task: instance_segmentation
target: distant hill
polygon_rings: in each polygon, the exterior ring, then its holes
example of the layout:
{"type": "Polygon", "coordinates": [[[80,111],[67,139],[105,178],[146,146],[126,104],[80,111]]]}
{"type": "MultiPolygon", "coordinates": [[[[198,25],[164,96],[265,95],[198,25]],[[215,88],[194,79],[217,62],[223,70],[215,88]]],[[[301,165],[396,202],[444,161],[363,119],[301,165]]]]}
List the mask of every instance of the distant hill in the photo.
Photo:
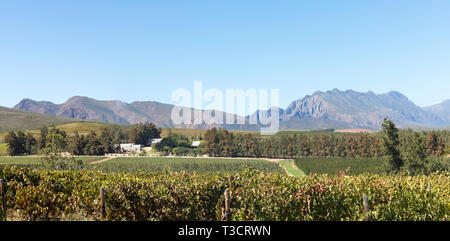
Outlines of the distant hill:
{"type": "Polygon", "coordinates": [[[29,99],[25,99],[13,107],[16,109],[39,113],[43,113],[52,115],[85,120],[99,121],[103,122],[123,124],[134,124],[134,123],[151,121],[160,126],[167,126],[168,119],[165,117],[170,117],[171,105],[164,104],[156,102],[137,102],[130,104],[119,101],[101,101],[86,97],[77,96],[71,98],[62,104],[56,104],[45,101],[36,101],[29,99]],[[154,113],[153,117],[149,116],[144,113],[150,111],[154,113]]]}
{"type": "Polygon", "coordinates": [[[278,111],[280,116],[280,127],[283,129],[308,129],[321,127],[325,127],[339,129],[352,129],[357,128],[374,130],[379,129],[384,118],[392,119],[399,127],[414,127],[418,126],[431,127],[441,127],[449,125],[449,120],[444,117],[449,115],[444,113],[439,115],[427,111],[416,105],[405,96],[399,92],[393,91],[383,94],[376,94],[370,91],[366,93],[359,92],[351,90],[341,91],[337,89],[325,92],[317,91],[312,95],[308,95],[298,100],[292,102],[286,109],[264,110],[256,112],[252,117],[255,118],[256,113],[266,112],[270,116],[272,111],[278,111]]]}
{"type": "MultiPolygon", "coordinates": [[[[251,118],[257,118],[257,114],[266,112],[270,116],[273,110],[280,113],[280,129],[321,129],[325,128],[342,129],[367,129],[374,130],[379,129],[384,118],[392,119],[399,127],[423,127],[438,128],[450,125],[450,119],[448,109],[448,101],[432,107],[422,108],[416,105],[401,93],[394,91],[382,94],[376,94],[371,91],[364,93],[351,90],[343,91],[335,89],[325,92],[319,91],[292,102],[286,109],[276,108],[269,110],[260,110],[247,117],[236,117],[247,120],[251,118]]],[[[171,113],[173,105],[150,101],[142,101],[127,103],[115,100],[106,101],[93,99],[88,97],[75,96],[60,105],[45,101],[36,101],[29,99],[24,99],[14,107],[15,109],[77,119],[123,124],[130,124],[152,122],[161,127],[170,128],[184,128],[207,129],[213,126],[236,130],[256,131],[260,128],[256,125],[220,125],[214,124],[182,125],[175,125],[171,120],[171,113]]],[[[234,116],[217,110],[216,115],[223,115],[227,119],[234,116]]]]}
{"type": "Polygon", "coordinates": [[[80,121],[81,120],[72,119],[64,117],[58,117],[50,115],[44,114],[34,113],[3,107],[0,106],[0,132],[3,132],[11,130],[20,130],[35,129],[39,128],[43,126],[63,124],[68,123],[80,121]]]}
{"type": "Polygon", "coordinates": [[[445,121],[450,122],[450,99],[446,100],[441,103],[434,105],[426,107],[424,107],[425,110],[431,114],[438,116],[442,119],[447,120],[445,121]]]}
{"type": "MultiPolygon", "coordinates": [[[[127,103],[115,100],[106,101],[98,100],[87,97],[76,96],[71,98],[62,104],[56,104],[46,101],[37,101],[29,99],[24,99],[14,107],[15,109],[33,112],[42,113],[70,118],[75,118],[83,120],[96,121],[121,124],[127,124],[146,123],[151,122],[160,127],[169,128],[183,128],[208,129],[214,126],[220,126],[228,129],[249,130],[256,130],[256,126],[240,125],[234,125],[194,124],[181,124],[177,125],[171,122],[171,113],[174,105],[167,104],[151,101],[139,101],[131,103],[127,103]]],[[[217,110],[216,115],[224,115],[224,121],[227,118],[234,118],[234,116],[217,110]]],[[[193,109],[190,110],[193,114],[193,109]]]]}

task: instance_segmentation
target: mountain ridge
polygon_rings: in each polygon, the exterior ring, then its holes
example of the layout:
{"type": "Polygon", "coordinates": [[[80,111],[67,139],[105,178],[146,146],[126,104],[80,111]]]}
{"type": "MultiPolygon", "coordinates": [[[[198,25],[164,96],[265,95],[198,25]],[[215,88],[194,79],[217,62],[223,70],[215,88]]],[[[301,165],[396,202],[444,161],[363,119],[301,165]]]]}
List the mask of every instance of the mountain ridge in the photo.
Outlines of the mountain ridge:
{"type": "Polygon", "coordinates": [[[450,99],[447,99],[442,102],[431,106],[423,107],[423,109],[441,118],[450,122],[450,99]]]}
{"type": "MultiPolygon", "coordinates": [[[[362,92],[351,90],[343,91],[336,89],[325,91],[318,91],[291,102],[286,108],[272,108],[268,110],[259,110],[246,117],[237,117],[247,120],[253,118],[259,119],[259,114],[266,114],[270,116],[273,111],[279,111],[280,129],[348,128],[379,129],[384,118],[391,119],[401,127],[415,126],[432,127],[440,127],[449,126],[450,120],[448,109],[445,101],[439,105],[422,108],[415,104],[399,91],[391,91],[381,94],[376,94],[372,91],[362,92]]],[[[171,120],[171,112],[174,105],[151,101],[136,101],[129,103],[116,100],[97,100],[89,97],[75,96],[60,105],[47,101],[36,101],[26,98],[13,107],[15,109],[78,119],[123,124],[134,124],[140,122],[152,122],[161,127],[175,128],[196,128],[203,129],[215,126],[230,129],[257,130],[260,125],[226,125],[222,124],[174,125],[171,120]]],[[[216,110],[216,114],[221,114],[226,118],[233,118],[231,114],[216,110]]]]}

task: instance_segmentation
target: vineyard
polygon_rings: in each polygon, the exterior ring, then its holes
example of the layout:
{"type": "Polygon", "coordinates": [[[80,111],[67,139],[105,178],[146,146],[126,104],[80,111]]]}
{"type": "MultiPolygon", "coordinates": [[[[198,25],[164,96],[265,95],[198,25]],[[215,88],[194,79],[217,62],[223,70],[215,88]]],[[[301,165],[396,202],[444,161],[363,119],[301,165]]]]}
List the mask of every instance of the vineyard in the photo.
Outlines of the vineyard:
{"type": "MultiPolygon", "coordinates": [[[[0,156],[0,166],[12,165],[17,166],[24,167],[39,168],[40,164],[40,157],[38,156],[13,156],[15,157],[7,156],[0,156]]],[[[97,161],[104,159],[104,157],[102,156],[84,156],[80,157],[76,157],[75,159],[77,160],[81,160],[84,164],[88,164],[92,162],[97,161]]]]}
{"type": "Polygon", "coordinates": [[[385,173],[384,164],[384,160],[381,158],[299,158],[295,160],[296,166],[301,167],[302,170],[307,174],[313,173],[322,174],[334,175],[342,171],[346,171],[346,175],[373,174],[378,174],[380,175],[385,173]]]}
{"type": "MultiPolygon", "coordinates": [[[[249,168],[235,174],[201,174],[181,172],[171,172],[167,174],[154,172],[128,173],[109,173],[98,171],[53,171],[11,167],[0,167],[0,177],[4,182],[4,196],[7,220],[222,220],[224,216],[225,190],[230,190],[229,211],[232,220],[446,220],[450,220],[450,177],[448,173],[434,174],[427,176],[389,176],[367,175],[352,176],[336,175],[313,175],[302,178],[291,177],[278,173],[268,173],[249,168]],[[362,201],[365,194],[367,198],[366,206],[362,201]],[[101,198],[100,189],[104,190],[104,199],[101,198]]],[[[1,217],[5,217],[4,210],[1,217]]]]}
{"type": "MultiPolygon", "coordinates": [[[[276,163],[265,160],[251,159],[214,158],[193,158],[171,157],[116,157],[103,162],[98,162],[107,158],[104,156],[78,156],[74,159],[84,162],[83,169],[88,170],[111,172],[157,172],[184,171],[190,173],[194,172],[201,173],[212,173],[216,172],[225,173],[236,173],[243,170],[245,167],[249,166],[261,171],[268,172],[273,172],[284,173],[284,170],[276,163]]],[[[39,156],[16,156],[12,157],[0,157],[0,166],[13,166],[43,169],[39,156]]]]}
{"type": "Polygon", "coordinates": [[[162,157],[124,157],[120,158],[116,158],[106,162],[100,163],[92,167],[92,169],[110,172],[135,172],[139,171],[154,172],[183,171],[190,173],[194,172],[201,173],[219,172],[222,173],[236,173],[243,170],[246,166],[250,166],[258,170],[266,172],[272,172],[285,173],[278,164],[264,160],[240,159],[208,158],[184,158],[176,157],[172,158],[162,157]]]}

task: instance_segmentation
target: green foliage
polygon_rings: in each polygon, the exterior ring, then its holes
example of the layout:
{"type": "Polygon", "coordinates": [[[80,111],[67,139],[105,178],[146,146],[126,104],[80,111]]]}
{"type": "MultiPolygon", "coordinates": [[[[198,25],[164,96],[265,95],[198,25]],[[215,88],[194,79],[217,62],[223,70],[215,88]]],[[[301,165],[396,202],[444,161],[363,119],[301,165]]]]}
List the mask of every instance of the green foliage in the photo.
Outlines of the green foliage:
{"type": "MultiPolygon", "coordinates": [[[[0,165],[12,165],[23,166],[32,167],[40,163],[40,156],[1,156],[0,159],[0,165]]],[[[82,161],[83,163],[87,164],[104,159],[106,157],[102,156],[76,156],[75,158],[82,161]]]]}
{"type": "Polygon", "coordinates": [[[86,140],[83,150],[84,150],[84,154],[89,155],[104,155],[105,151],[105,147],[102,143],[102,141],[97,135],[95,132],[91,132],[86,136],[85,140],[86,140]]]}
{"type": "Polygon", "coordinates": [[[48,131],[46,138],[46,143],[45,148],[41,150],[41,154],[43,154],[40,159],[41,168],[52,170],[78,170],[83,168],[83,161],[78,160],[71,156],[63,156],[61,153],[67,146],[66,138],[67,136],[65,132],[55,128],[53,128],[48,131]]]}
{"type": "Polygon", "coordinates": [[[142,171],[149,172],[166,172],[170,170],[175,171],[184,171],[190,173],[213,173],[217,172],[224,173],[235,173],[243,170],[246,166],[250,166],[258,170],[268,172],[274,172],[285,173],[278,164],[269,162],[264,160],[237,159],[211,158],[194,158],[160,157],[125,157],[121,158],[116,158],[109,161],[98,164],[91,168],[108,172],[138,172],[142,171]]]}
{"type": "Polygon", "coordinates": [[[385,118],[382,124],[382,141],[385,159],[386,161],[386,172],[398,172],[403,165],[403,161],[400,156],[399,146],[400,144],[398,130],[393,122],[385,118]]]}
{"type": "Polygon", "coordinates": [[[46,134],[44,144],[45,142],[45,147],[39,151],[42,154],[57,153],[61,152],[65,150],[67,146],[67,135],[65,132],[58,129],[54,127],[53,127],[47,131],[43,131],[42,134],[46,134]]]}
{"type": "MultiPolygon", "coordinates": [[[[345,133],[323,132],[285,131],[273,136],[261,136],[257,134],[233,132],[227,130],[214,128],[207,130],[204,136],[204,144],[203,148],[204,152],[211,156],[246,157],[289,158],[289,159],[311,157],[356,158],[379,158],[385,156],[390,171],[395,172],[399,172],[403,163],[400,154],[400,146],[404,146],[410,139],[404,138],[400,139],[399,136],[403,135],[409,131],[397,129],[392,121],[386,120],[383,125],[383,131],[374,133],[345,133]]],[[[442,156],[450,140],[450,131],[446,130],[439,130],[427,132],[416,132],[420,137],[416,145],[422,145],[427,156],[442,156]],[[425,135],[435,135],[436,143],[432,145],[426,145],[425,135]]]]}
{"type": "Polygon", "coordinates": [[[233,220],[283,221],[326,220],[383,220],[390,221],[436,220],[450,221],[450,196],[448,189],[450,178],[448,173],[436,174],[428,176],[379,176],[375,175],[341,176],[313,175],[302,179],[275,173],[270,174],[248,169],[230,176],[229,174],[189,174],[184,172],[127,174],[123,173],[108,173],[89,171],[58,171],[34,170],[12,167],[0,167],[0,178],[6,181],[7,197],[7,207],[19,216],[15,217],[24,220],[67,220],[67,217],[75,216],[82,220],[88,219],[99,220],[100,200],[99,189],[104,186],[106,203],[106,220],[187,220],[194,221],[221,220],[224,212],[224,191],[227,187],[231,192],[231,214],[233,220]],[[363,194],[368,195],[369,205],[369,212],[364,215],[362,199],[363,194]]]}
{"type": "Polygon", "coordinates": [[[376,159],[372,158],[299,158],[295,160],[296,166],[303,170],[307,175],[312,174],[323,174],[334,175],[339,174],[344,171],[346,175],[374,174],[378,174],[380,175],[385,173],[384,166],[384,160],[380,158],[376,159]]]}
{"type": "Polygon", "coordinates": [[[100,137],[100,140],[105,153],[115,153],[120,151],[120,145],[121,141],[126,139],[127,137],[127,133],[120,126],[116,125],[111,125],[102,129],[100,137]]]}
{"type": "Polygon", "coordinates": [[[160,128],[156,128],[156,126],[152,123],[144,124],[140,123],[132,126],[128,133],[129,141],[134,143],[135,144],[148,145],[153,138],[159,138],[161,133],[161,129],[160,128]]]}
{"type": "Polygon", "coordinates": [[[188,137],[185,136],[180,134],[176,134],[171,132],[169,132],[167,137],[162,138],[162,140],[158,143],[154,144],[155,149],[160,152],[170,153],[174,152],[176,155],[181,155],[182,152],[189,153],[194,153],[194,151],[190,151],[188,150],[191,146],[191,142],[188,137]],[[175,153],[177,150],[178,154],[175,153]]]}
{"type": "Polygon", "coordinates": [[[186,147],[177,147],[173,148],[173,153],[177,156],[193,156],[195,155],[194,150],[186,147]]]}
{"type": "Polygon", "coordinates": [[[8,155],[8,150],[7,152],[8,147],[6,143],[0,143],[0,156],[7,155],[8,155]]]}
{"type": "Polygon", "coordinates": [[[424,146],[423,138],[416,132],[411,131],[413,130],[409,130],[401,136],[404,140],[400,148],[401,158],[405,164],[402,167],[403,170],[413,175],[422,174],[426,174],[426,152],[424,146]]]}
{"type": "Polygon", "coordinates": [[[19,139],[15,132],[11,131],[6,135],[5,139],[6,144],[7,142],[7,151],[9,155],[14,156],[19,154],[24,153],[23,143],[19,139]]]}
{"type": "Polygon", "coordinates": [[[326,133],[321,132],[315,133],[290,132],[280,135],[270,136],[270,137],[247,133],[248,134],[235,133],[222,129],[212,128],[205,133],[205,144],[203,150],[211,156],[253,157],[284,158],[317,157],[382,157],[380,137],[378,135],[358,134],[326,133]]]}
{"type": "Polygon", "coordinates": [[[37,151],[36,144],[37,142],[35,138],[29,133],[25,134],[24,132],[20,131],[17,132],[17,135],[14,131],[10,131],[5,137],[5,141],[7,145],[7,153],[12,156],[26,154],[35,154],[37,151]]]}
{"type": "Polygon", "coordinates": [[[284,160],[278,161],[279,165],[283,167],[289,175],[290,175],[298,177],[302,177],[306,176],[304,172],[298,168],[292,160],[286,159],[284,160]]]}
{"type": "Polygon", "coordinates": [[[41,157],[40,160],[41,168],[51,170],[79,170],[83,168],[83,163],[82,161],[71,156],[63,156],[60,154],[52,153],[50,153],[46,155],[41,157]]]}
{"type": "Polygon", "coordinates": [[[49,128],[47,127],[42,127],[39,131],[40,138],[39,139],[38,146],[39,144],[39,150],[44,149],[46,146],[47,134],[48,136],[49,128]]]}
{"type": "Polygon", "coordinates": [[[425,173],[428,174],[436,172],[450,172],[450,158],[440,157],[428,157],[425,163],[425,173]]]}
{"type": "MultiPolygon", "coordinates": [[[[35,131],[26,133],[20,131],[16,133],[12,132],[8,133],[5,138],[9,147],[9,155],[34,154],[38,153],[43,154],[48,154],[50,150],[56,150],[60,152],[69,152],[75,155],[104,155],[104,153],[115,153],[120,151],[120,143],[126,141],[130,138],[138,142],[143,142],[148,143],[148,140],[155,137],[159,137],[161,130],[151,123],[143,125],[139,124],[129,127],[117,125],[102,125],[94,123],[87,124],[97,131],[101,127],[99,134],[92,130],[85,134],[79,134],[78,131],[74,131],[74,135],[70,138],[63,129],[59,129],[54,126],[50,127],[42,127],[39,132],[35,131]],[[37,141],[34,137],[33,134],[38,137],[37,141]]],[[[69,126],[77,126],[78,123],[65,125],[64,128],[70,130],[69,126]]]]}

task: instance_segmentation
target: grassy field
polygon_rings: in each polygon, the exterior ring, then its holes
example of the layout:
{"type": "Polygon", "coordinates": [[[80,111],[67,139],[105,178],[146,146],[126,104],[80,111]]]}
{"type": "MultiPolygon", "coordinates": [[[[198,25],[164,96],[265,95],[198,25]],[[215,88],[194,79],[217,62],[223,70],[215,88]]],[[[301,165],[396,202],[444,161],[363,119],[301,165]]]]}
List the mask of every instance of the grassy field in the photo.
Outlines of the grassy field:
{"type": "MultiPolygon", "coordinates": [[[[251,166],[258,170],[271,173],[273,172],[284,173],[284,171],[278,164],[269,162],[264,160],[236,159],[227,159],[219,158],[215,159],[193,158],[186,158],[146,157],[120,157],[96,164],[89,165],[93,162],[105,159],[107,158],[103,156],[80,156],[75,158],[83,161],[86,169],[100,170],[110,172],[128,172],[147,171],[151,172],[180,171],[203,173],[219,172],[220,173],[235,173],[243,170],[245,166],[251,166]]],[[[0,156],[0,166],[11,165],[23,167],[38,167],[40,163],[39,156],[0,156]]]]}
{"type": "Polygon", "coordinates": [[[266,172],[273,172],[284,173],[284,171],[278,164],[269,162],[264,160],[236,159],[208,158],[184,158],[146,157],[123,157],[92,165],[92,168],[96,170],[101,170],[111,172],[123,171],[132,172],[141,171],[164,172],[169,170],[176,171],[181,171],[201,173],[209,173],[213,172],[226,173],[235,173],[243,170],[245,166],[251,166],[258,170],[266,172]]]}
{"type": "Polygon", "coordinates": [[[192,129],[187,129],[169,128],[162,128],[161,136],[166,136],[171,132],[175,134],[179,134],[187,136],[203,136],[206,132],[208,130],[192,129]]]}
{"type": "Polygon", "coordinates": [[[367,173],[374,174],[384,174],[383,163],[384,163],[382,159],[356,158],[302,158],[300,159],[296,159],[295,162],[296,166],[308,175],[312,173],[335,175],[336,171],[338,172],[345,170],[349,168],[345,175],[355,175],[367,173]]]}
{"type": "MultiPolygon", "coordinates": [[[[39,160],[40,156],[13,156],[15,157],[7,156],[0,156],[0,165],[11,165],[25,167],[33,167],[38,166],[40,162],[39,160]]],[[[75,158],[78,160],[82,160],[84,164],[88,164],[92,162],[101,160],[105,158],[106,157],[100,156],[80,156],[75,158]]]]}
{"type": "MultiPolygon", "coordinates": [[[[83,121],[81,122],[71,123],[59,125],[56,125],[55,127],[66,132],[69,135],[73,135],[74,132],[78,130],[79,134],[83,134],[85,135],[92,131],[97,132],[95,133],[100,133],[103,128],[109,125],[110,124],[105,123],[91,122],[87,122],[83,121]]],[[[39,135],[40,131],[38,130],[34,130],[29,132],[36,136],[39,135]]]]}
{"type": "MultiPolygon", "coordinates": [[[[81,121],[79,122],[69,123],[65,124],[55,125],[55,127],[66,132],[69,135],[73,135],[76,129],[80,134],[87,134],[91,131],[95,132],[100,133],[103,128],[109,125],[108,123],[91,122],[85,121],[81,121]]],[[[36,138],[38,137],[40,133],[39,128],[35,128],[33,129],[28,131],[26,131],[30,133],[36,138]]],[[[3,132],[1,133],[0,134],[0,142],[4,140],[4,139],[7,134],[7,132],[3,132]]]]}
{"type": "Polygon", "coordinates": [[[76,122],[80,120],[67,118],[29,112],[3,107],[0,106],[0,133],[6,132],[10,130],[28,130],[37,129],[43,126],[48,125],[57,125],[66,123],[76,122]]]}
{"type": "Polygon", "coordinates": [[[289,174],[296,177],[302,177],[306,176],[304,172],[296,167],[292,160],[281,160],[283,161],[279,161],[279,163],[286,171],[289,174]]]}
{"type": "Polygon", "coordinates": [[[7,151],[7,144],[5,143],[0,143],[0,156],[3,156],[8,154],[7,151]]]}

